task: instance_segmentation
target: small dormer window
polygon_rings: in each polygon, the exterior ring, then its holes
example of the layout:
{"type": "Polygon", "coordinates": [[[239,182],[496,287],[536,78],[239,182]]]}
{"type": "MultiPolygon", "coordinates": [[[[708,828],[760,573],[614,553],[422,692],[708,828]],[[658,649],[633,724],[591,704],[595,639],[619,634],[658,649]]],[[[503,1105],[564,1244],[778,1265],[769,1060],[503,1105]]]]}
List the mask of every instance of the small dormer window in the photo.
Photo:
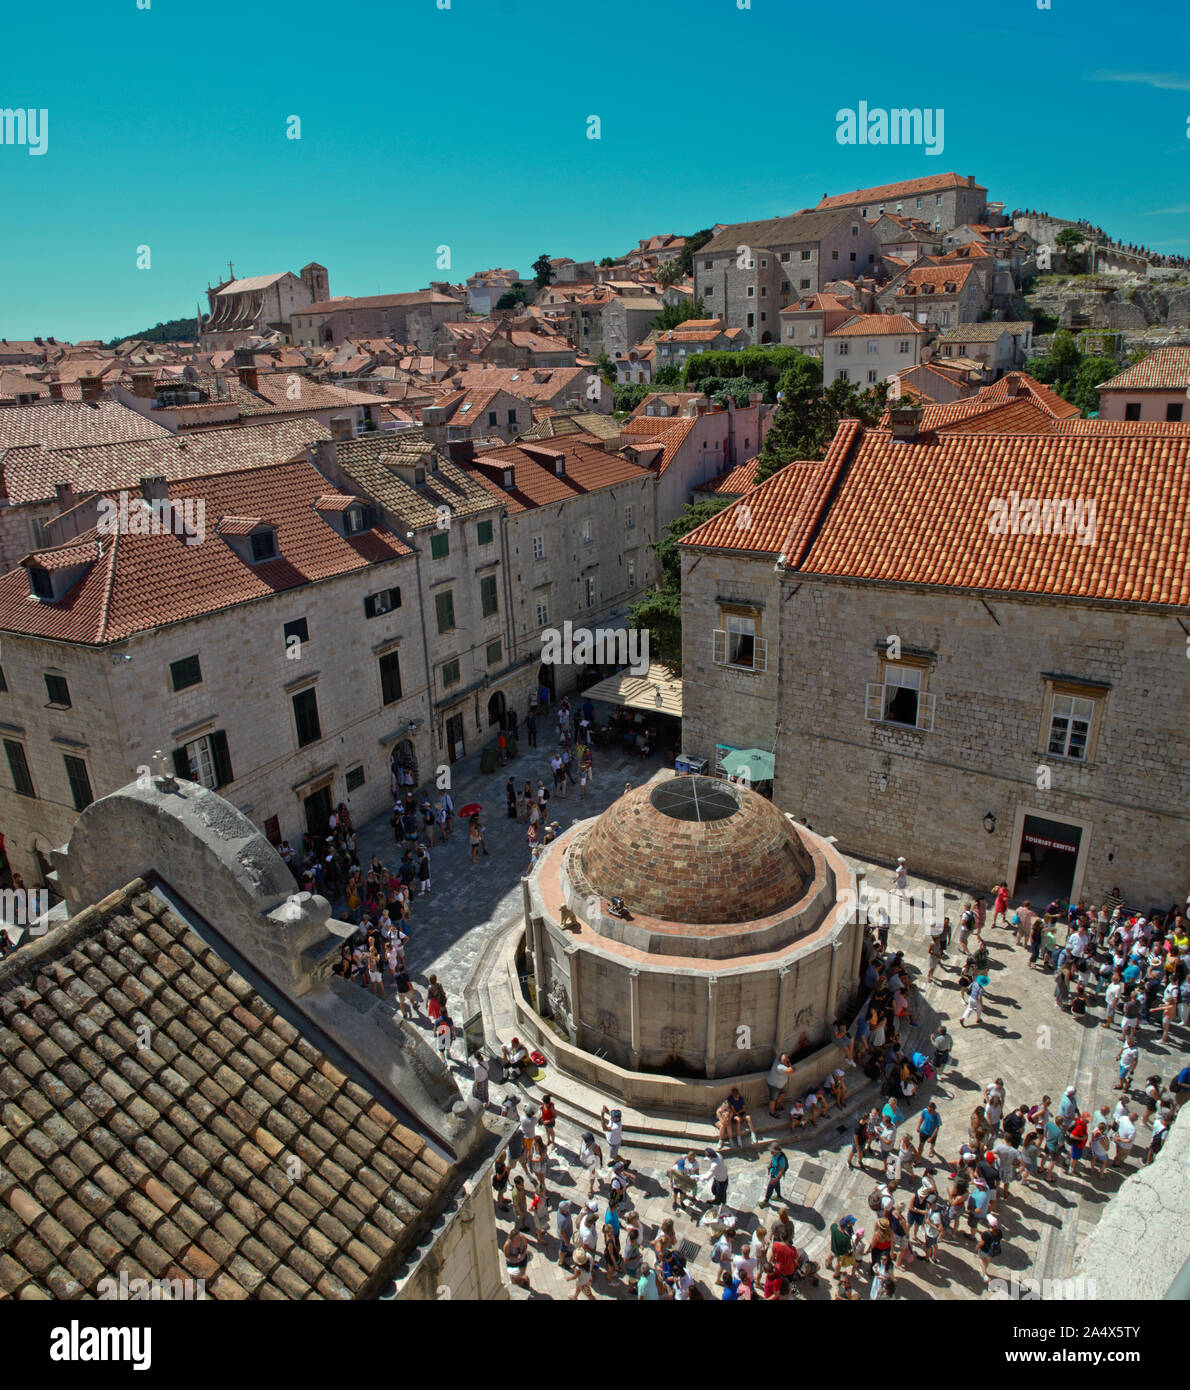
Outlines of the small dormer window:
{"type": "Polygon", "coordinates": [[[49,572],[37,566],[31,565],[28,569],[29,580],[31,593],[38,598],[47,601],[53,601],[54,595],[52,578],[49,572]]]}
{"type": "Polygon", "coordinates": [[[252,533],[250,539],[251,557],[254,564],[276,559],[278,554],[276,532],[271,528],[263,528],[252,533]]]}
{"type": "Polygon", "coordinates": [[[362,533],[367,528],[367,517],[365,509],[361,506],[354,506],[346,509],[344,513],[344,526],[346,534],[350,535],[362,533]]]}

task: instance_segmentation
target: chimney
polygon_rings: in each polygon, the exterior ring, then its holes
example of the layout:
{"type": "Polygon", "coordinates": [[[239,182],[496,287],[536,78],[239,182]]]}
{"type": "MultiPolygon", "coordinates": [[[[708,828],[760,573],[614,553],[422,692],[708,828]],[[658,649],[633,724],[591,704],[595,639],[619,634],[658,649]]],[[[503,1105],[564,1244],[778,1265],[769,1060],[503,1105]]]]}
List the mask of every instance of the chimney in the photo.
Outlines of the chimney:
{"type": "Polygon", "coordinates": [[[749,406],[758,406],[763,403],[764,396],[762,392],[754,391],[749,393],[749,406]]]}
{"type": "Polygon", "coordinates": [[[72,484],[68,481],[54,484],[57,504],[60,514],[70,509],[73,504],[74,497],[72,484]]]}
{"type": "Polygon", "coordinates": [[[164,475],[149,475],[141,478],[139,484],[142,497],[150,503],[168,500],[168,487],[164,475]]]}
{"type": "Polygon", "coordinates": [[[236,369],[240,382],[245,388],[253,392],[259,393],[259,378],[258,369],[254,366],[245,366],[237,365],[236,369]]]}
{"type": "Polygon", "coordinates": [[[895,406],[890,409],[890,430],[893,438],[905,442],[917,442],[924,413],[920,407],[908,404],[895,406]]]}
{"type": "Polygon", "coordinates": [[[49,383],[49,391],[51,399],[60,401],[64,399],[63,384],[59,381],[53,381],[49,383]]]}
{"type": "Polygon", "coordinates": [[[94,403],[98,401],[103,388],[102,380],[97,376],[85,376],[80,379],[80,386],[83,401],[94,403]]]}
{"type": "Polygon", "coordinates": [[[137,371],[132,374],[132,391],[135,396],[141,398],[152,398],[155,394],[155,375],[153,371],[137,371]]]}

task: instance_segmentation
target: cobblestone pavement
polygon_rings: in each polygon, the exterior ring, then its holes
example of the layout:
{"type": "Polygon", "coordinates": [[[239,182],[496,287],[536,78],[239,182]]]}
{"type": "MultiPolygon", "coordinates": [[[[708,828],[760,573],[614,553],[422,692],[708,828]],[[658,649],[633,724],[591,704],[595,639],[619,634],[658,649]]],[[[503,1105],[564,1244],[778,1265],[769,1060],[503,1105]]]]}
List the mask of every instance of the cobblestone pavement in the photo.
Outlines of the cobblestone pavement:
{"type": "MultiPolygon", "coordinates": [[[[917,970],[912,1042],[924,1042],[939,1019],[946,1019],[955,1042],[951,1065],[940,1078],[922,1087],[901,1131],[913,1133],[924,1103],[934,1099],[943,1121],[937,1148],[944,1158],[954,1158],[985,1085],[1003,1077],[1009,1107],[1050,1095],[1057,1101],[1072,1082],[1084,1110],[1113,1103],[1118,1031],[1101,1029],[1097,1009],[1083,1023],[1055,1008],[1052,975],[1028,968],[1027,954],[1004,928],[986,929],[991,979],[982,1025],[960,1029],[956,950],[931,985],[924,983],[928,932],[925,923],[893,926],[889,940],[917,970]]],[[[455,806],[480,801],[490,855],[472,868],[465,829],[432,848],[433,892],[415,901],[408,956],[418,981],[435,971],[457,1011],[463,986],[483,949],[521,914],[520,876],[529,865],[524,825],[506,819],[504,789],[508,775],[552,785],[548,762],[556,743],[544,738],[503,770],[480,775],[476,755],[452,767],[455,806]]],[[[1103,1206],[1146,1149],[1150,1130],[1141,1123],[1133,1157],[1120,1172],[1101,1178],[1061,1175],[1055,1184],[1016,1185],[996,1209],[1004,1234],[1004,1254],[993,1268],[993,1276],[1059,1278],[1069,1275],[1077,1248],[1102,1214],[1103,1206]]],[[[847,1169],[851,1115],[845,1125],[828,1118],[812,1135],[785,1144],[790,1167],[782,1189],[795,1221],[795,1243],[822,1262],[830,1223],[848,1211],[869,1231],[873,1220],[865,1201],[877,1178],[874,1158],[865,1173],[847,1169]]],[[[695,1245],[690,1271],[712,1298],[718,1296],[708,1255],[715,1236],[686,1214],[673,1214],[665,1172],[673,1156],[634,1146],[629,1132],[623,1149],[639,1178],[629,1195],[649,1240],[664,1217],[674,1215],[677,1234],[695,1245]]],[[[560,1200],[585,1196],[576,1162],[578,1132],[563,1121],[547,1177],[550,1199],[549,1236],[531,1259],[532,1294],[511,1287],[511,1298],[568,1298],[573,1288],[557,1266],[553,1215],[560,1200]]],[[[986,1295],[970,1237],[954,1233],[943,1244],[936,1264],[918,1260],[897,1279],[899,1298],[968,1298],[986,1295]]],[[[595,783],[582,803],[573,787],[566,798],[551,796],[550,815],[565,829],[574,821],[598,813],[623,793],[626,780],[638,786],[665,766],[607,749],[597,751],[595,783]]],[[[729,1154],[729,1203],[743,1232],[771,1222],[758,1204],[764,1190],[764,1144],[729,1154]]],[[[1168,1046],[1158,1043],[1159,1028],[1142,1027],[1138,1081],[1155,1072],[1167,1079],[1186,1062],[1190,1033],[1175,1026],[1168,1046]]],[[[385,815],[360,828],[360,856],[365,865],[374,851],[390,865],[394,859],[392,830],[385,815]]],[[[636,1297],[622,1280],[608,1279],[600,1266],[593,1285],[596,1299],[636,1297]]],[[[848,856],[850,867],[866,871],[869,888],[892,889],[892,871],[848,856]]],[[[911,877],[910,898],[933,902],[938,883],[911,877]]],[[[830,1280],[824,1277],[818,1288],[798,1283],[797,1297],[830,1298],[830,1280]]],[[[947,910],[955,924],[963,901],[948,889],[947,910]]],[[[463,1091],[469,1085],[469,1067],[451,1063],[463,1091]]],[[[926,1163],[942,1185],[950,1168],[926,1163]]],[[[493,1110],[508,1094],[493,1084],[493,1110]]],[[[503,1236],[511,1227],[503,1215],[497,1218],[503,1236]]],[[[861,1084],[861,1073],[851,1071],[848,1085],[861,1084]]],[[[910,1182],[903,1178],[900,1191],[907,1202],[910,1182]]]]}

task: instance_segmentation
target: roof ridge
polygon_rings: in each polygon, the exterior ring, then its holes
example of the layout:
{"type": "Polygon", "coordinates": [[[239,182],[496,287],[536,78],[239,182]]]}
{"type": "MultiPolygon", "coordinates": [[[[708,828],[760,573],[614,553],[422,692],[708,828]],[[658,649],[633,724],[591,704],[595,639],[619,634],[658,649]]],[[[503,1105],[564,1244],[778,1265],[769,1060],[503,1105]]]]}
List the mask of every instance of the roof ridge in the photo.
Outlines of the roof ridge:
{"type": "Polygon", "coordinates": [[[96,641],[105,641],[107,637],[115,580],[117,569],[115,562],[117,546],[120,538],[119,528],[112,534],[110,551],[104,553],[100,543],[100,557],[107,561],[107,572],[96,630],[96,641]]]}
{"type": "Polygon", "coordinates": [[[863,439],[864,427],[859,419],[842,419],[822,462],[824,470],[811,497],[809,511],[804,503],[791,523],[783,554],[785,569],[797,569],[809,553],[826,517],[858,444],[863,439]],[[832,454],[836,456],[832,465],[832,454]]]}
{"type": "MultiPolygon", "coordinates": [[[[19,951],[0,962],[0,986],[34,968],[42,961],[53,956],[102,925],[116,913],[126,911],[136,899],[146,894],[150,885],[144,878],[138,877],[121,889],[112,892],[95,904],[89,905],[76,915],[50,928],[44,936],[33,939],[19,951]]],[[[161,914],[168,910],[166,904],[161,904],[161,914]]]]}

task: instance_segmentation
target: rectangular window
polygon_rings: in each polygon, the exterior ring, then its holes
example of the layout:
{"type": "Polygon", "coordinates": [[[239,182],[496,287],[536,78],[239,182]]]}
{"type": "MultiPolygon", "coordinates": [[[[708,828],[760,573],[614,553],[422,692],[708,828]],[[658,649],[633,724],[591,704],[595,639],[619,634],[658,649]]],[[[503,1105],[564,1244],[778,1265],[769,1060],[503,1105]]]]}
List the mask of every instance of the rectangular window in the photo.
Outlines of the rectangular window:
{"type": "Polygon", "coordinates": [[[44,678],[49,699],[49,706],[60,708],[71,708],[71,701],[67,682],[65,678],[60,676],[47,674],[44,678]]]}
{"type": "Polygon", "coordinates": [[[258,563],[274,559],[277,555],[276,535],[272,529],[253,532],[250,538],[252,561],[258,563]]]}
{"type": "Polygon", "coordinates": [[[849,356],[850,344],[846,341],[840,341],[836,343],[837,352],[837,356],[849,356]]]}
{"type": "Polygon", "coordinates": [[[536,604],[536,621],[538,627],[543,627],[549,623],[548,605],[546,601],[541,601],[536,604]]]}
{"type": "Polygon", "coordinates": [[[704,260],[704,270],[712,270],[715,262],[711,259],[707,259],[709,260],[704,260]]]}
{"type": "Polygon", "coordinates": [[[438,633],[444,633],[455,629],[455,618],[453,606],[453,591],[437,594],[435,600],[437,627],[438,633]]]}
{"type": "Polygon", "coordinates": [[[868,355],[879,355],[880,345],[877,340],[869,340],[867,346],[868,355]]]}
{"type": "Polygon", "coordinates": [[[885,662],[883,669],[883,682],[867,685],[864,716],[871,722],[887,722],[928,732],[932,730],[935,697],[924,690],[926,667],[885,662]]]}
{"type": "Polygon", "coordinates": [[[1096,703],[1091,699],[1055,693],[1053,697],[1048,744],[1048,750],[1051,755],[1080,760],[1085,760],[1087,756],[1087,746],[1096,703]]]}
{"type": "Polygon", "coordinates": [[[495,576],[486,576],[481,579],[480,586],[482,616],[486,618],[497,613],[498,607],[497,581],[495,576]]]}
{"type": "Polygon", "coordinates": [[[545,559],[545,545],[544,536],[540,535],[532,537],[532,543],[533,557],[536,562],[545,559]]]}
{"type": "Polygon", "coordinates": [[[586,608],[594,608],[596,601],[596,582],[594,577],[588,577],[585,582],[586,586],[586,608]]]}
{"type": "Polygon", "coordinates": [[[292,704],[299,747],[304,747],[321,739],[321,732],[315,688],[308,688],[292,697],[292,704]]]}
{"type": "Polygon", "coordinates": [[[626,559],[626,575],[627,585],[630,590],[636,588],[636,560],[635,556],[628,556],[626,559]]]}
{"type": "Polygon", "coordinates": [[[593,540],[593,520],[589,518],[583,521],[581,530],[582,540],[583,544],[590,544],[593,540]]]}
{"type": "Polygon", "coordinates": [[[12,777],[14,789],[18,795],[30,798],[36,797],[27,762],[24,747],[18,742],[6,739],[4,744],[12,777]]]}
{"type": "Polygon", "coordinates": [[[210,789],[216,790],[234,780],[229,756],[226,732],[219,729],[172,751],[176,776],[196,782],[210,789]]]}
{"type": "Polygon", "coordinates": [[[365,618],[369,619],[386,614],[397,608],[401,607],[401,591],[399,586],[364,597],[365,618]]]}
{"type": "Polygon", "coordinates": [[[1141,402],[1129,402],[1125,404],[1125,413],[1124,417],[1126,421],[1139,421],[1141,416],[1141,402]]]}
{"type": "Polygon", "coordinates": [[[754,313],[748,313],[746,326],[750,328],[754,326],[755,318],[754,313]]]}
{"type": "Polygon", "coordinates": [[[490,519],[480,521],[477,526],[477,541],[478,545],[483,546],[490,545],[493,541],[493,523],[490,519]]]}
{"type": "Polygon", "coordinates": [[[1,666],[0,668],[0,693],[7,693],[8,687],[5,675],[1,666]]]}
{"type": "Polygon", "coordinates": [[[441,670],[442,686],[447,689],[460,682],[460,661],[456,658],[444,664],[441,670]]]}
{"type": "Polygon", "coordinates": [[[509,408],[507,414],[507,422],[510,427],[514,427],[518,424],[516,409],[514,408],[509,408]]]}
{"type": "Polygon", "coordinates": [[[1167,422],[1179,422],[1183,420],[1183,403],[1172,403],[1166,405],[1166,413],[1165,417],[1167,422]]]}
{"type": "Polygon", "coordinates": [[[283,630],[284,641],[287,651],[293,646],[291,639],[296,639],[299,643],[303,644],[309,641],[308,620],[303,617],[285,623],[283,630]]]}
{"type": "Polygon", "coordinates": [[[911,345],[909,340],[899,340],[899,352],[902,354],[909,354],[911,345]]]}
{"type": "Polygon", "coordinates": [[[493,666],[500,664],[502,657],[502,641],[498,639],[487,644],[486,649],[486,665],[493,666]]]}
{"type": "Polygon", "coordinates": [[[446,558],[449,553],[449,534],[444,530],[431,535],[431,558],[436,559],[446,558]]]}
{"type": "Polygon", "coordinates": [[[802,278],[800,281],[800,289],[806,289],[810,288],[811,281],[807,278],[802,278]]]}
{"type": "Polygon", "coordinates": [[[801,250],[800,257],[803,262],[811,260],[811,251],[807,250],[801,250]]]}
{"type": "Polygon", "coordinates": [[[878,379],[878,373],[876,369],[869,369],[867,373],[867,379],[868,383],[876,383],[878,379]]]}
{"type": "Polygon", "coordinates": [[[703,292],[704,297],[709,297],[713,296],[714,292],[714,286],[706,286],[703,292]]]}
{"type": "Polygon", "coordinates": [[[172,689],[176,692],[200,683],[202,679],[199,656],[193,655],[174,662],[170,664],[170,672],[172,689]]]}
{"type": "Polygon", "coordinates": [[[382,704],[387,706],[402,697],[402,689],[398,651],[383,654],[378,660],[381,682],[382,704]]]}
{"type": "Polygon", "coordinates": [[[629,505],[625,507],[625,527],[630,529],[635,526],[634,513],[634,505],[629,505]]]}
{"type": "Polygon", "coordinates": [[[488,425],[495,427],[498,423],[498,413],[494,410],[488,412],[488,425]]]}
{"type": "Polygon", "coordinates": [[[347,771],[345,778],[345,783],[346,791],[350,793],[356,790],[363,785],[365,781],[365,775],[364,768],[361,766],[347,771]]]}
{"type": "Polygon", "coordinates": [[[838,373],[838,379],[844,381],[849,381],[850,379],[848,369],[841,369],[838,373]]]}
{"type": "Polygon", "coordinates": [[[839,258],[839,251],[836,249],[832,251],[832,260],[837,261],[839,258]]]}
{"type": "Polygon", "coordinates": [[[767,258],[761,258],[760,263],[761,268],[767,268],[767,258]]]}
{"type": "Polygon", "coordinates": [[[65,756],[64,760],[74,809],[79,812],[83,810],[94,800],[85,760],[72,756],[65,756]]]}
{"type": "Polygon", "coordinates": [[[857,259],[857,254],[853,251],[849,253],[849,260],[854,263],[857,259]]]}
{"type": "Polygon", "coordinates": [[[751,285],[747,287],[747,297],[755,297],[755,286],[751,285]]]}
{"type": "Polygon", "coordinates": [[[727,613],[726,626],[713,632],[713,661],[718,664],[761,672],[767,668],[767,645],[765,639],[756,637],[755,619],[746,615],[727,613]]]}
{"type": "Polygon", "coordinates": [[[781,263],[785,263],[789,262],[790,258],[790,252],[783,252],[779,254],[779,259],[781,263]]]}

